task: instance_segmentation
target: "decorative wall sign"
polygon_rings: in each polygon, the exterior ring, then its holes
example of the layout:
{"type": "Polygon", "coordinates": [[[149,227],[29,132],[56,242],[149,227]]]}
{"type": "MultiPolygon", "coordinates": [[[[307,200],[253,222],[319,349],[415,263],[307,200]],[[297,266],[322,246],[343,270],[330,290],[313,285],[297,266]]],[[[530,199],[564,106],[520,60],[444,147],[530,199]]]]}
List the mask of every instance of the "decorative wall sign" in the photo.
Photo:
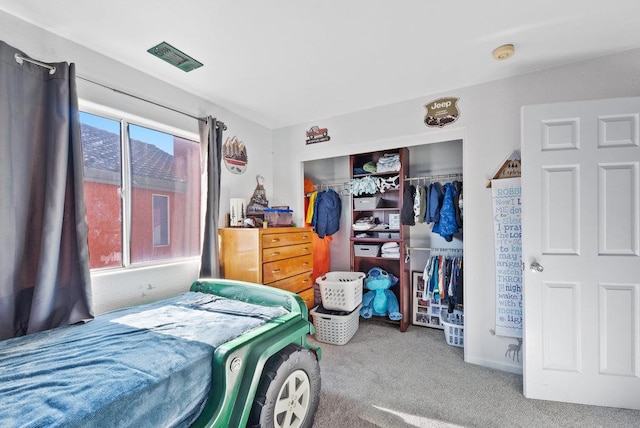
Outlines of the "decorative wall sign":
{"type": "MultiPolygon", "coordinates": [[[[504,162],[497,172],[494,175],[492,179],[498,179],[520,177],[521,175],[521,162],[519,150],[515,150],[504,162]]],[[[489,181],[486,187],[489,188],[491,187],[491,181],[489,181]]]]}
{"type": "Polygon", "coordinates": [[[456,121],[460,115],[457,106],[458,98],[452,97],[447,98],[441,98],[430,102],[424,106],[427,110],[424,120],[425,125],[429,127],[442,127],[456,121]]]}
{"type": "Polygon", "coordinates": [[[222,154],[226,168],[231,172],[235,174],[241,174],[246,170],[248,159],[246,148],[244,144],[235,136],[227,139],[223,145],[222,150],[222,154]]]}
{"type": "Polygon", "coordinates": [[[328,134],[328,128],[321,128],[317,126],[313,126],[308,130],[306,132],[306,144],[310,144],[328,141],[330,140],[330,136],[328,134]]]}
{"type": "Polygon", "coordinates": [[[246,214],[250,214],[263,213],[265,208],[268,208],[268,202],[264,185],[265,178],[257,174],[256,178],[257,182],[256,187],[250,199],[249,206],[248,204],[246,214]]]}
{"type": "Polygon", "coordinates": [[[496,324],[495,331],[497,335],[521,338],[523,322],[522,271],[522,230],[521,219],[522,203],[520,178],[493,179],[492,190],[494,216],[496,278],[496,324]]]}

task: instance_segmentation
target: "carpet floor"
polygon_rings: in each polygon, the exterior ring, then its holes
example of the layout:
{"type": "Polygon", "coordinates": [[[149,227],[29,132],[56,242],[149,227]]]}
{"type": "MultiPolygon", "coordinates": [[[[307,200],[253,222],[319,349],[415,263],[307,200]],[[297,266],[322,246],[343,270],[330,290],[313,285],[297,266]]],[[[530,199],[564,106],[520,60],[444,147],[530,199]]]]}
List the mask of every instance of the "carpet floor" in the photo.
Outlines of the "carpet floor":
{"type": "Polygon", "coordinates": [[[377,427],[392,428],[417,427],[640,427],[640,411],[526,399],[522,393],[522,376],[463,362],[463,349],[448,345],[441,330],[412,326],[404,333],[400,333],[397,326],[378,320],[361,320],[358,331],[348,343],[340,346],[317,342],[312,336],[309,341],[322,347],[321,374],[322,382],[320,402],[313,428],[364,428],[377,427]]]}

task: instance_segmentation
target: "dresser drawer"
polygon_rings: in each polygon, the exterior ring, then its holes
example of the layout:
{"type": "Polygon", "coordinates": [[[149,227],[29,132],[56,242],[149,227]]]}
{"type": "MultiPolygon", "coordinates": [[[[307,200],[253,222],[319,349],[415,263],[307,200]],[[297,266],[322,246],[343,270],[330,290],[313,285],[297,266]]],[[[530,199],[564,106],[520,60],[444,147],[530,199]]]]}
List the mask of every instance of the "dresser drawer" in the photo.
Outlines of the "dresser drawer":
{"type": "Polygon", "coordinates": [[[271,233],[262,235],[262,248],[268,248],[277,247],[291,245],[307,243],[311,243],[312,236],[310,231],[299,231],[301,232],[283,233],[271,233]]]}
{"type": "Polygon", "coordinates": [[[266,263],[263,264],[263,283],[266,284],[306,272],[313,270],[313,255],[307,255],[266,263]]]}
{"type": "Polygon", "coordinates": [[[311,254],[312,248],[312,243],[306,243],[304,244],[292,245],[280,247],[267,248],[262,250],[262,257],[264,263],[269,262],[300,256],[307,255],[311,254]]]}
{"type": "Polygon", "coordinates": [[[299,293],[298,294],[305,302],[308,309],[312,309],[315,305],[315,300],[314,289],[312,288],[299,293]]]}
{"type": "Polygon", "coordinates": [[[299,293],[309,289],[313,289],[313,282],[312,275],[309,271],[304,273],[270,283],[267,285],[295,293],[299,293]]]}

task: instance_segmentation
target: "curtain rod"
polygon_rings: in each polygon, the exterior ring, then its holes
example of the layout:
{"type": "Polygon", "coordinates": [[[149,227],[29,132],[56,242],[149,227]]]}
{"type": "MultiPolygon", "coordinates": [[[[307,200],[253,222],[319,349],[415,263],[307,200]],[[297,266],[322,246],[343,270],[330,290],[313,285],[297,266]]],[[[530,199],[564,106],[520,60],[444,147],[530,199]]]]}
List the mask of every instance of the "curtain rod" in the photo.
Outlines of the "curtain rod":
{"type": "Polygon", "coordinates": [[[56,71],[56,67],[42,62],[25,57],[24,57],[18,53],[15,53],[14,57],[17,63],[21,65],[22,65],[24,61],[37,65],[41,67],[49,69],[49,74],[55,74],[56,71]]]}
{"type": "MultiPolygon", "coordinates": [[[[204,122],[205,118],[200,118],[187,113],[161,104],[111,87],[80,76],[76,76],[77,78],[113,91],[117,93],[125,95],[175,112],[192,118],[204,122]]],[[[56,70],[56,67],[21,55],[19,53],[15,53],[14,57],[17,63],[22,65],[24,61],[49,69],[49,74],[54,74],[56,70]]],[[[220,121],[216,121],[219,123],[223,130],[227,130],[227,125],[220,121]]]]}
{"type": "MultiPolygon", "coordinates": [[[[77,78],[113,91],[117,93],[131,97],[157,106],[186,116],[190,117],[199,121],[205,121],[205,119],[194,116],[190,114],[158,103],[123,91],[89,79],[80,76],[76,76],[77,78]]],[[[227,126],[223,123],[225,122],[217,121],[222,127],[223,130],[227,130],[227,126]]]]}

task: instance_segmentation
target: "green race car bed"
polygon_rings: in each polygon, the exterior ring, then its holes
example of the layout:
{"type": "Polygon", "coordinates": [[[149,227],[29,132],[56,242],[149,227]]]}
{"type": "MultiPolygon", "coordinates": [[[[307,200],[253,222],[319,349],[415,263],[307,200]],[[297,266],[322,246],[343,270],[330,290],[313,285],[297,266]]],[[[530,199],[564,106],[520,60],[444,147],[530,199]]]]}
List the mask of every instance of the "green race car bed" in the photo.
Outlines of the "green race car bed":
{"type": "Polygon", "coordinates": [[[304,302],[294,294],[265,286],[230,280],[201,280],[195,282],[188,293],[158,302],[124,309],[100,316],[86,324],[62,327],[0,342],[0,427],[103,427],[145,426],[242,427],[246,426],[277,427],[310,427],[318,405],[320,386],[319,349],[306,343],[306,335],[314,332],[304,302]]]}

